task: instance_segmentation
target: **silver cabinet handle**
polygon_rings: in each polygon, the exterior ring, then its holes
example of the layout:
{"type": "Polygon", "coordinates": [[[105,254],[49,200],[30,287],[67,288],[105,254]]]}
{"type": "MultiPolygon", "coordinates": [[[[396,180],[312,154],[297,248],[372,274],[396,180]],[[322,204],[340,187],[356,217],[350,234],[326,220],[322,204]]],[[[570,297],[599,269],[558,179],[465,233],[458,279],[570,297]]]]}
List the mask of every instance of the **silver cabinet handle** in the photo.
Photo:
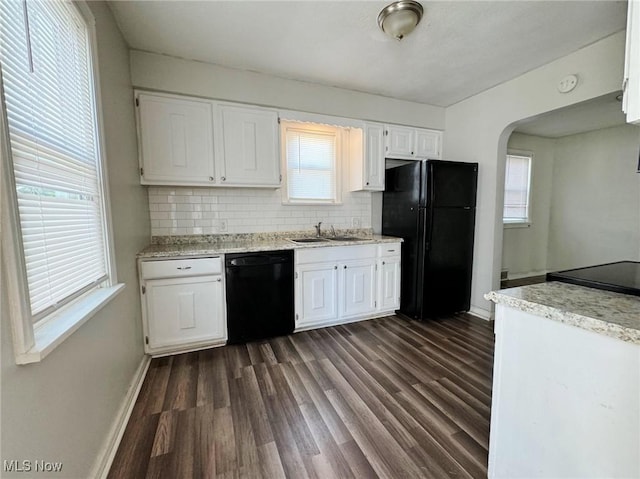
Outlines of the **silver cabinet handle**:
{"type": "Polygon", "coordinates": [[[216,282],[217,280],[217,282],[221,282],[221,278],[217,278],[216,282]]]}
{"type": "Polygon", "coordinates": [[[224,175],[222,178],[221,176],[221,181],[226,181],[226,177],[224,175]]]}
{"type": "Polygon", "coordinates": [[[193,268],[190,266],[186,266],[184,267],[177,267],[178,270],[189,270],[193,268]]]}
{"type": "Polygon", "coordinates": [[[209,181],[214,181],[214,177],[210,176],[209,179],[209,181]]]}

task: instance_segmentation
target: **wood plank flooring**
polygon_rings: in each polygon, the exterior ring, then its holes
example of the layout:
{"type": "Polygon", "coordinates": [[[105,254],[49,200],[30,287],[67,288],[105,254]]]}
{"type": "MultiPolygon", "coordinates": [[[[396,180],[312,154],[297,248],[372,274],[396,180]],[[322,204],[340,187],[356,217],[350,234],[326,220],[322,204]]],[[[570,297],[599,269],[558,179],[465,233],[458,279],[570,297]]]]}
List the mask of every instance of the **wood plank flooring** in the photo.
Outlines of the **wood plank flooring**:
{"type": "Polygon", "coordinates": [[[447,318],[424,322],[411,321],[395,316],[295,334],[269,340],[153,359],[109,475],[111,479],[134,478],[320,478],[486,478],[493,353],[493,325],[464,313],[447,318]]]}

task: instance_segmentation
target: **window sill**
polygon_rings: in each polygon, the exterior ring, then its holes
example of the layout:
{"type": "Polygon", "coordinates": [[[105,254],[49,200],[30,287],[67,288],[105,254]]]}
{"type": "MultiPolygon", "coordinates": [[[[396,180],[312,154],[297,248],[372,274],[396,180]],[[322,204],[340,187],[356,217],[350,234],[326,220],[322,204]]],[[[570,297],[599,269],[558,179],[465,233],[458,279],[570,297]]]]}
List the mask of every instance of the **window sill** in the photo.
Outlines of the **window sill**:
{"type": "Polygon", "coordinates": [[[35,345],[25,353],[16,355],[16,364],[27,364],[41,361],[74,332],[120,293],[126,285],[121,283],[107,288],[100,288],[83,297],[62,310],[55,313],[41,325],[35,327],[34,335],[35,345]]]}
{"type": "Polygon", "coordinates": [[[519,228],[528,228],[532,225],[531,224],[530,222],[514,222],[510,223],[504,223],[503,225],[504,229],[519,228]]]}
{"type": "Polygon", "coordinates": [[[343,201],[334,201],[312,200],[290,201],[283,200],[282,203],[283,206],[341,206],[343,201]]]}

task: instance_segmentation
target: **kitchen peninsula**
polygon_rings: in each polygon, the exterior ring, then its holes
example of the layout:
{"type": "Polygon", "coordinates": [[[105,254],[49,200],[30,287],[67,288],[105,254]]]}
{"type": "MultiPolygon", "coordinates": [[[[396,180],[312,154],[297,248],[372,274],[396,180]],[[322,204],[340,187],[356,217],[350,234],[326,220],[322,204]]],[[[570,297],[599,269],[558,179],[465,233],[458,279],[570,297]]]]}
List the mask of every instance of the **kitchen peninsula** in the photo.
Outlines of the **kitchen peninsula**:
{"type": "Polygon", "coordinates": [[[496,303],[494,380],[489,455],[489,478],[540,477],[640,477],[640,297],[557,282],[539,284],[491,292],[485,297],[496,303]]]}

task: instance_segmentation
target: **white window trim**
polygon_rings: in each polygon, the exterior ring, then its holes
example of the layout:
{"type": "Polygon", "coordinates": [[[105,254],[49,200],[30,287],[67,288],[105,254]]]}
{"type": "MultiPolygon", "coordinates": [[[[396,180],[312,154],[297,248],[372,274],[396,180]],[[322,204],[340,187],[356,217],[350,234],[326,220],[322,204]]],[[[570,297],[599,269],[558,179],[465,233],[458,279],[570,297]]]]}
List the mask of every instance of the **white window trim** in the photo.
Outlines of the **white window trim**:
{"type": "Polygon", "coordinates": [[[288,175],[286,147],[286,128],[282,127],[282,121],[281,119],[280,137],[281,159],[282,183],[281,193],[282,193],[282,206],[296,206],[300,205],[313,206],[338,206],[342,205],[342,177],[343,163],[348,156],[348,152],[349,138],[346,136],[350,133],[346,127],[335,125],[296,120],[285,120],[297,122],[321,132],[333,131],[337,130],[336,139],[336,145],[337,153],[334,167],[336,176],[335,182],[336,194],[335,200],[314,200],[310,199],[300,200],[291,200],[288,195],[288,175]]]}
{"type": "Polygon", "coordinates": [[[108,179],[107,175],[101,97],[97,56],[97,43],[95,27],[95,19],[88,6],[84,1],[73,2],[81,13],[87,24],[91,51],[91,62],[97,122],[97,141],[99,161],[98,173],[101,181],[104,209],[106,265],[109,278],[104,286],[89,291],[35,324],[31,320],[25,264],[22,251],[14,176],[10,161],[10,151],[6,112],[4,106],[4,97],[1,102],[0,135],[0,178],[2,182],[0,189],[2,205],[0,228],[2,234],[1,253],[4,276],[2,280],[6,282],[6,286],[12,331],[15,360],[17,364],[26,364],[41,361],[67,338],[123,290],[125,285],[117,283],[117,277],[113,241],[108,179]]]}
{"type": "MultiPolygon", "coordinates": [[[[520,228],[528,228],[532,226],[531,217],[531,194],[533,182],[533,169],[534,155],[532,151],[523,150],[509,149],[506,155],[521,156],[526,156],[530,158],[529,169],[529,182],[527,202],[528,208],[528,217],[524,220],[505,220],[503,216],[503,229],[520,228]]],[[[505,158],[505,169],[506,167],[506,156],[505,158]]],[[[503,214],[504,216],[504,204],[503,206],[503,214]]]]}

